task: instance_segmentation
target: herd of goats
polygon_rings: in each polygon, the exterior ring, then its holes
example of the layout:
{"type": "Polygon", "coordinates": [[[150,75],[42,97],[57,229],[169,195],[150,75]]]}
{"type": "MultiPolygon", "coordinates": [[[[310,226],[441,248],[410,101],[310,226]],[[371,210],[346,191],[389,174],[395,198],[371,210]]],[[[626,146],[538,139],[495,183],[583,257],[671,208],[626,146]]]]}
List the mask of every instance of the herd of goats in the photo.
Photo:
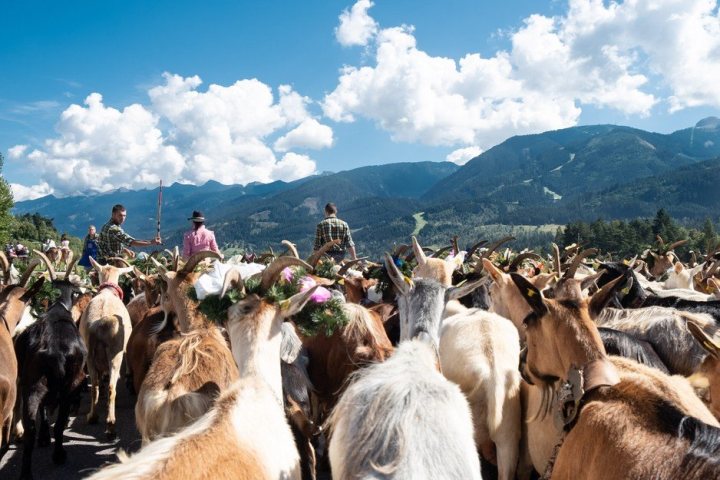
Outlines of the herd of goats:
{"type": "Polygon", "coordinates": [[[89,377],[90,405],[87,422],[97,422],[100,388],[107,388],[106,434],[115,435],[115,397],[121,375],[136,398],[135,417],[143,448],[91,474],[90,479],[314,479],[329,466],[333,479],[481,479],[481,463],[497,465],[497,478],[610,479],[720,479],[720,252],[683,264],[668,246],[626,261],[601,260],[594,249],[557,248],[547,257],[531,252],[499,251],[508,238],[489,244],[483,241],[460,253],[458,245],[436,251],[421,247],[413,236],[411,245],[399,246],[380,263],[352,261],[327,269],[329,243],[305,262],[288,241],[286,254],[220,260],[214,252],[201,252],[183,262],[176,251],[155,252],[139,269],[136,260],[119,258],[93,265],[97,278],[92,287],[72,271],[76,261],[68,258],[64,269],[36,250],[23,274],[12,274],[7,258],[0,254],[5,281],[0,291],[0,445],[4,451],[13,437],[24,445],[21,478],[31,478],[34,445],[51,445],[49,417],[55,413],[52,460],[64,464],[63,434],[89,377]],[[338,328],[308,336],[294,321],[321,288],[342,299],[345,322],[338,328]],[[206,316],[194,291],[202,276],[224,271],[216,296],[231,298],[220,322],[206,316]],[[267,294],[299,270],[311,280],[307,288],[280,301],[267,294]],[[29,303],[48,281],[59,295],[37,318],[29,314],[29,303]],[[122,287],[121,277],[131,278],[132,291],[122,287]]]}

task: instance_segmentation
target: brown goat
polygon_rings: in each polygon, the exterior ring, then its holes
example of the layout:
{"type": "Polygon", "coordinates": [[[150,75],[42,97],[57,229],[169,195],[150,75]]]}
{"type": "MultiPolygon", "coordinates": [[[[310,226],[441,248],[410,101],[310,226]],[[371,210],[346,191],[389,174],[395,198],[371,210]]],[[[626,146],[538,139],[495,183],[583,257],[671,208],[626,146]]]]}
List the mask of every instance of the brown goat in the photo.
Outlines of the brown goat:
{"type": "Polygon", "coordinates": [[[716,418],[720,419],[720,345],[697,325],[688,321],[688,329],[704,349],[708,351],[709,355],[705,358],[699,369],[699,374],[706,377],[707,381],[707,395],[706,402],[710,410],[716,418]]]}
{"type": "Polygon", "coordinates": [[[513,281],[531,309],[524,321],[528,350],[524,373],[531,383],[553,387],[558,379],[569,383],[576,393],[555,413],[566,426],[566,433],[552,468],[552,478],[560,479],[653,478],[668,478],[700,479],[719,478],[720,430],[686,414],[668,393],[676,390],[670,381],[661,391],[649,377],[642,375],[620,377],[618,370],[608,359],[597,329],[589,314],[595,301],[603,305],[621,278],[609,283],[588,301],[582,298],[566,298],[560,301],[544,299],[538,289],[520,275],[512,274],[513,281]]]}

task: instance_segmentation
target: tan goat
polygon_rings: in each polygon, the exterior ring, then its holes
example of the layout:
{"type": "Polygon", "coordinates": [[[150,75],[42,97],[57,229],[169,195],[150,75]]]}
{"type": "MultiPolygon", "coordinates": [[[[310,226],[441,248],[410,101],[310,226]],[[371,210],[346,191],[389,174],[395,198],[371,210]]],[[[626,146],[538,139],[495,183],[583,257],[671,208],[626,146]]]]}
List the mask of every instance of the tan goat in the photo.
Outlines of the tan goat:
{"type": "Polygon", "coordinates": [[[512,274],[512,279],[531,310],[524,320],[528,350],[524,375],[533,383],[553,389],[558,379],[571,385],[573,392],[554,413],[567,431],[555,457],[552,475],[553,479],[660,478],[708,479],[718,477],[718,456],[720,452],[720,430],[688,414],[677,398],[679,394],[675,383],[667,381],[660,390],[656,382],[663,375],[658,372],[652,378],[642,374],[621,376],[617,368],[607,357],[597,329],[589,314],[593,302],[603,302],[621,278],[606,285],[589,302],[582,298],[565,298],[559,301],[544,299],[538,289],[520,275],[512,274]]]}
{"type": "Polygon", "coordinates": [[[88,350],[87,368],[92,385],[90,410],[87,416],[88,423],[96,423],[98,419],[97,407],[101,380],[105,374],[109,374],[108,411],[106,425],[106,434],[112,438],[115,434],[115,403],[117,383],[120,375],[123,356],[131,331],[130,317],[122,300],[122,291],[118,284],[119,276],[132,272],[132,267],[119,268],[109,265],[101,266],[91,256],[90,260],[100,279],[100,288],[97,294],[90,302],[80,318],[80,332],[88,350]]]}
{"type": "Polygon", "coordinates": [[[280,364],[281,322],[299,312],[314,292],[314,288],[290,298],[280,305],[273,305],[253,294],[232,306],[228,312],[227,328],[230,335],[233,353],[240,371],[240,379],[218,399],[215,406],[195,423],[173,436],[156,440],[131,457],[121,459],[121,464],[110,466],[91,476],[90,480],[141,478],[163,480],[211,478],[215,479],[300,480],[299,456],[283,409],[280,364]]]}

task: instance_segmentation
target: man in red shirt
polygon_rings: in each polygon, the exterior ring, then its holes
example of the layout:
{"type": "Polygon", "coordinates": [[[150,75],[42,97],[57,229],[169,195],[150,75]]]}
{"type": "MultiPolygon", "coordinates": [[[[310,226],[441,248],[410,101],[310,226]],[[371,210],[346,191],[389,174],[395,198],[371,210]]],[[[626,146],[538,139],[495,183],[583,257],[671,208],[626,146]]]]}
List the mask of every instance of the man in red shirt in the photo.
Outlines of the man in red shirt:
{"type": "Polygon", "coordinates": [[[183,251],[182,255],[184,259],[187,259],[197,252],[209,250],[222,255],[216,243],[214,232],[206,228],[204,224],[205,218],[201,211],[193,211],[192,217],[188,218],[192,223],[193,228],[184,234],[183,243],[183,251]]]}

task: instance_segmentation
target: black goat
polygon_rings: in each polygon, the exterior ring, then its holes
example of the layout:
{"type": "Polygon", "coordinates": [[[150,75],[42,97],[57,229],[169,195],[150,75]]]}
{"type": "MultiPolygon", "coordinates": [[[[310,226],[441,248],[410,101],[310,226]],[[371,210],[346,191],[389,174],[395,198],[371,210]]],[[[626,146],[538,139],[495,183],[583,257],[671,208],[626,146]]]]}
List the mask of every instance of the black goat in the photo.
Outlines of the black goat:
{"type": "Polygon", "coordinates": [[[60,296],[41,317],[18,336],[15,341],[15,349],[19,367],[19,383],[22,401],[22,423],[24,431],[24,446],[21,479],[32,479],[31,465],[36,436],[36,423],[40,421],[38,444],[43,447],[50,444],[50,435],[47,412],[58,408],[58,414],[54,429],[54,448],[52,459],[57,464],[63,464],[66,459],[66,453],[63,447],[63,435],[73,403],[77,403],[81,384],[84,379],[84,366],[87,355],[87,350],[72,317],[71,312],[74,298],[79,294],[79,289],[68,279],[74,263],[71,262],[64,279],[58,280],[54,278],[54,271],[49,268],[53,287],[60,290],[60,296]]]}
{"type": "Polygon", "coordinates": [[[668,368],[659,357],[651,344],[626,333],[612,329],[599,326],[598,330],[602,341],[606,350],[607,354],[621,356],[655,368],[669,375],[668,368]]]}

